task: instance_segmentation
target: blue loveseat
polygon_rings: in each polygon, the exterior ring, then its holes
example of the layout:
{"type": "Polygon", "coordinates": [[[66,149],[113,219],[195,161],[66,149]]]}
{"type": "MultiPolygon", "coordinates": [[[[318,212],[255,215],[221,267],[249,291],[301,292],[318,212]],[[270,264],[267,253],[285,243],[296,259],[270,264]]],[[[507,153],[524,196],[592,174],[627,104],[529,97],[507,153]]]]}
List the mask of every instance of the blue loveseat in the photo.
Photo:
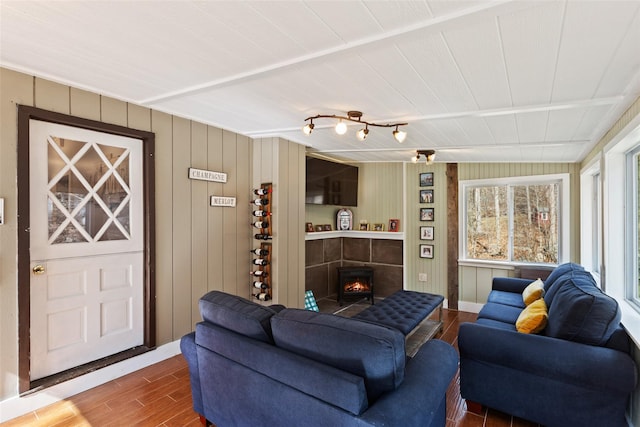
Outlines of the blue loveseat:
{"type": "Polygon", "coordinates": [[[196,325],[196,330],[181,339],[181,349],[189,367],[194,410],[204,418],[220,427],[243,426],[403,426],[444,426],[446,419],[446,390],[458,367],[458,355],[453,347],[440,340],[429,340],[412,359],[405,356],[405,337],[399,330],[373,323],[305,310],[285,308],[281,306],[266,307],[233,295],[214,291],[200,298],[199,306],[203,321],[196,325]]]}
{"type": "Polygon", "coordinates": [[[545,328],[538,334],[518,333],[515,324],[525,306],[522,293],[532,281],[518,278],[494,278],[491,292],[475,323],[465,323],[460,326],[459,337],[461,394],[467,401],[493,408],[550,427],[585,426],[626,426],[625,411],[637,379],[636,367],[630,353],[631,347],[629,338],[620,324],[621,314],[616,301],[599,290],[590,273],[577,264],[567,263],[556,267],[544,282],[544,301],[548,309],[548,320],[545,328]]]}

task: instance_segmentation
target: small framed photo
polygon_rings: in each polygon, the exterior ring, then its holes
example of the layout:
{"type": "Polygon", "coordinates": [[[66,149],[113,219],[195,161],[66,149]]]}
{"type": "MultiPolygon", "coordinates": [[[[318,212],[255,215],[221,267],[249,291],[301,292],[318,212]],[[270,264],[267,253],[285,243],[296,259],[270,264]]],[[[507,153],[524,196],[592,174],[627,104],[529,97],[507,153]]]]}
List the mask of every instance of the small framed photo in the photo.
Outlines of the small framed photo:
{"type": "Polygon", "coordinates": [[[423,189],[425,190],[420,190],[420,195],[419,200],[420,198],[420,203],[430,203],[428,204],[434,203],[434,190],[432,189],[423,189]]]}
{"type": "Polygon", "coordinates": [[[314,232],[314,228],[312,223],[310,222],[306,222],[305,224],[305,228],[306,232],[314,232]]]}
{"type": "Polygon", "coordinates": [[[360,223],[359,226],[359,230],[362,231],[367,231],[369,228],[369,224],[367,223],[360,223]]]}
{"type": "Polygon", "coordinates": [[[434,227],[432,226],[421,226],[420,229],[420,240],[434,240],[434,227]]]}
{"type": "Polygon", "coordinates": [[[420,258],[425,258],[432,259],[434,254],[433,253],[433,249],[434,251],[433,245],[427,244],[423,244],[419,245],[420,254],[420,258]]]}
{"type": "Polygon", "coordinates": [[[332,227],[331,224],[324,224],[323,227],[323,231],[332,231],[332,227]]]}
{"type": "Polygon", "coordinates": [[[420,221],[434,221],[434,208],[420,208],[420,221]]]}
{"type": "Polygon", "coordinates": [[[384,231],[385,225],[381,223],[377,223],[373,225],[373,230],[376,231],[384,231]]]}
{"type": "Polygon", "coordinates": [[[318,232],[322,232],[323,230],[323,225],[315,225],[315,231],[318,232]]]}
{"type": "Polygon", "coordinates": [[[389,232],[398,232],[400,227],[400,220],[398,219],[390,219],[389,222],[389,232]]]}
{"type": "Polygon", "coordinates": [[[433,186],[434,176],[433,172],[427,172],[425,173],[420,173],[419,176],[419,183],[420,187],[428,187],[433,186]]]}

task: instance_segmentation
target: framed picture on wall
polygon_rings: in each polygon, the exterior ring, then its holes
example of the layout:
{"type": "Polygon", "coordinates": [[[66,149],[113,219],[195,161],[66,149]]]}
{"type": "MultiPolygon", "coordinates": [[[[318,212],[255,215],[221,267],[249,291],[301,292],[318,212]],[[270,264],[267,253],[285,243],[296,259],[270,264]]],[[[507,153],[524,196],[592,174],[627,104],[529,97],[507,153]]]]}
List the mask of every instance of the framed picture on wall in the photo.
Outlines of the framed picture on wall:
{"type": "Polygon", "coordinates": [[[434,194],[434,190],[432,189],[423,189],[425,190],[420,190],[420,195],[419,200],[420,198],[420,203],[430,203],[428,204],[434,203],[434,198],[433,200],[434,194]]]}
{"type": "Polygon", "coordinates": [[[419,176],[419,183],[420,187],[429,187],[434,185],[433,183],[434,177],[433,172],[428,172],[424,173],[420,173],[419,176]]]}
{"type": "Polygon", "coordinates": [[[433,245],[427,244],[421,244],[420,247],[420,258],[425,258],[432,259],[434,254],[434,249],[433,245]]]}
{"type": "Polygon", "coordinates": [[[420,221],[434,221],[434,208],[420,208],[420,221]]]}
{"type": "Polygon", "coordinates": [[[434,240],[434,227],[432,226],[421,226],[420,229],[420,240],[434,240]]]}

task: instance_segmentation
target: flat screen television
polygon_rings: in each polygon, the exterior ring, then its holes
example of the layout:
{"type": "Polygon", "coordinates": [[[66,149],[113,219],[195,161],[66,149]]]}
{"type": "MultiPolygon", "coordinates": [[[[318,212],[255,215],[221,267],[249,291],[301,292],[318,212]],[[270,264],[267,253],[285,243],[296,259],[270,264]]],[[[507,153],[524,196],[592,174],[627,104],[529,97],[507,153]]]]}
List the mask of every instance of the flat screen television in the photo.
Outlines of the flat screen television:
{"type": "Polygon", "coordinates": [[[329,161],[312,157],[306,157],[306,193],[305,202],[308,204],[346,206],[357,206],[358,180],[358,167],[329,161]]]}

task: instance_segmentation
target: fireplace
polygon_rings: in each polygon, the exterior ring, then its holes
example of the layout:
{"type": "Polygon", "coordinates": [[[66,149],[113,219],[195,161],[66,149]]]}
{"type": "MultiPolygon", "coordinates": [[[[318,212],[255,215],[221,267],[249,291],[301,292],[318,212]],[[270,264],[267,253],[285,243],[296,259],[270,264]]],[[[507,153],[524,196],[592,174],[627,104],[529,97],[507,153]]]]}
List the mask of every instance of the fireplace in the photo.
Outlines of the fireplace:
{"type": "Polygon", "coordinates": [[[368,297],[373,305],[374,303],[373,267],[358,267],[338,267],[338,289],[337,291],[339,304],[342,305],[345,297],[368,297]]]}

